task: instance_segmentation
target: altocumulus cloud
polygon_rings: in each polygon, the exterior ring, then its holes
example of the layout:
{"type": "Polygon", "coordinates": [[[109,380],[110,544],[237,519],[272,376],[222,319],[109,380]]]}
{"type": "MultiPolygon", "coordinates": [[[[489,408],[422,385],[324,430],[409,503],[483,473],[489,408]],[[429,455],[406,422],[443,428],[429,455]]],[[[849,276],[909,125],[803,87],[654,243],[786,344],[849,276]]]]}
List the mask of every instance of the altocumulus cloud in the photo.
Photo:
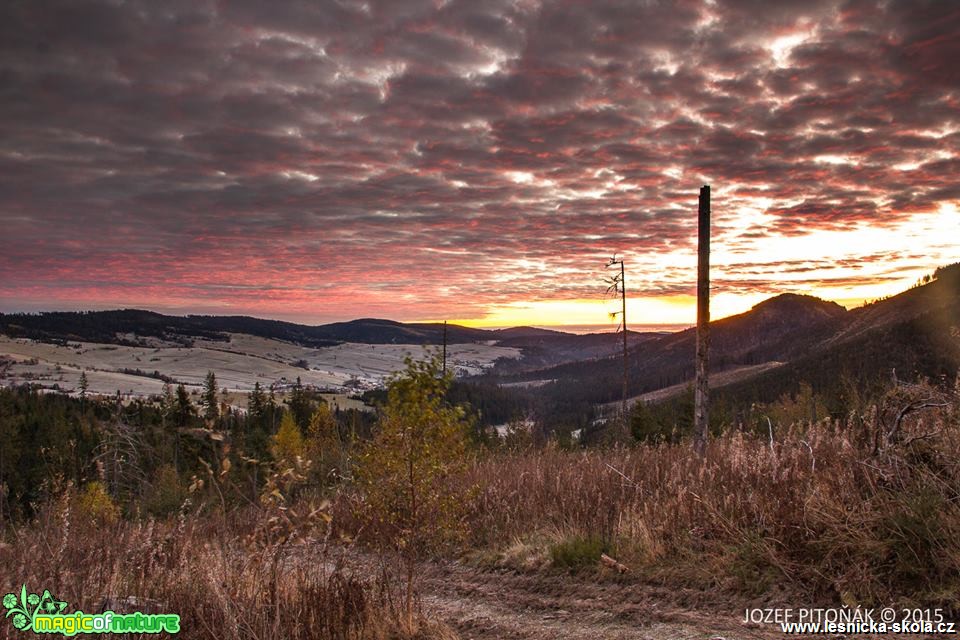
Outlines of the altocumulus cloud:
{"type": "MultiPolygon", "coordinates": [[[[778,273],[790,273],[796,287],[814,286],[832,271],[844,284],[862,268],[864,283],[887,279],[875,248],[850,249],[835,263],[816,256],[808,263],[763,254],[764,243],[827,231],[891,228],[957,204],[960,167],[960,10],[955,3],[905,0],[791,1],[728,0],[620,1],[226,1],[9,0],[0,6],[0,289],[7,309],[134,304],[193,311],[231,311],[316,320],[371,314],[403,318],[482,315],[491,303],[596,297],[597,268],[612,249],[624,251],[645,275],[638,291],[652,296],[690,293],[691,270],[675,257],[690,250],[696,189],[703,182],[717,184],[717,241],[732,258],[719,266],[719,280],[733,291],[767,291],[778,273]]],[[[921,264],[931,254],[913,250],[900,256],[906,266],[921,264]]]]}

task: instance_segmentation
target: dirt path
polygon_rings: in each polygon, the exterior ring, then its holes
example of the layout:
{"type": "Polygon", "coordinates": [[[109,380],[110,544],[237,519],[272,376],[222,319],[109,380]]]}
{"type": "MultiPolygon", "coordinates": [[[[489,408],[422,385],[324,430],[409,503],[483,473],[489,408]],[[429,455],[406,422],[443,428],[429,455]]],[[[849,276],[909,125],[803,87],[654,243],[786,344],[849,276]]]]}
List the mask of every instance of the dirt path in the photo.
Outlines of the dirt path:
{"type": "Polygon", "coordinates": [[[420,586],[423,610],[444,620],[458,631],[464,640],[690,640],[694,639],[757,640],[783,637],[772,633],[773,629],[760,630],[741,625],[742,611],[719,612],[690,603],[689,607],[677,604],[682,595],[653,587],[626,582],[592,581],[564,575],[528,575],[505,572],[481,571],[455,563],[428,567],[420,586]]]}

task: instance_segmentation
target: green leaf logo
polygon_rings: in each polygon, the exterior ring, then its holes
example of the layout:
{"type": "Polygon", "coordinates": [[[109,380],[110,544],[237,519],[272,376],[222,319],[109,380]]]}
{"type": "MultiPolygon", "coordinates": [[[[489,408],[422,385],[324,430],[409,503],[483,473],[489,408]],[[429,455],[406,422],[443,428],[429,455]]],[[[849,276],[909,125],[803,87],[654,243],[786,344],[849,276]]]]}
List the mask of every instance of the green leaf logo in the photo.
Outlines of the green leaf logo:
{"type": "Polygon", "coordinates": [[[67,605],[65,601],[59,601],[46,589],[41,596],[35,593],[28,593],[26,586],[22,585],[19,595],[12,593],[5,594],[2,599],[3,606],[6,610],[5,618],[12,618],[11,622],[16,629],[26,631],[32,628],[35,616],[39,614],[62,614],[67,605]]]}
{"type": "Polygon", "coordinates": [[[68,603],[56,600],[48,590],[45,590],[39,600],[38,612],[47,615],[62,614],[68,603]]]}

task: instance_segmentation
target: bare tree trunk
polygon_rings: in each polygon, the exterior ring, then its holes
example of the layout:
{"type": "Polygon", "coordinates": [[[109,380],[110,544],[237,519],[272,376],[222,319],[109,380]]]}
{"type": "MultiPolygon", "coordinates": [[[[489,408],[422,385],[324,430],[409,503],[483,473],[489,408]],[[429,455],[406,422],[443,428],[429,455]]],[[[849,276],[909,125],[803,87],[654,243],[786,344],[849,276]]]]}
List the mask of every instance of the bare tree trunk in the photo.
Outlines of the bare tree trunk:
{"type": "Polygon", "coordinates": [[[4,508],[6,500],[6,492],[5,490],[6,486],[3,481],[5,477],[5,466],[4,462],[5,460],[2,449],[0,449],[0,536],[5,532],[6,519],[5,521],[5,512],[4,508]]]}
{"type": "Polygon", "coordinates": [[[623,423],[622,428],[624,439],[629,433],[628,414],[627,410],[628,390],[628,366],[627,343],[628,345],[627,332],[626,303],[625,284],[625,268],[624,263],[621,259],[621,283],[622,305],[623,345],[623,360],[622,419],[623,423]]]}
{"type": "Polygon", "coordinates": [[[415,559],[408,551],[406,561],[406,581],[405,604],[406,625],[409,633],[415,632],[414,600],[413,595],[414,590],[415,568],[415,559]]]}
{"type": "Polygon", "coordinates": [[[700,189],[698,217],[698,263],[697,308],[696,373],[694,431],[694,450],[699,454],[704,454],[708,433],[709,411],[708,359],[709,343],[709,269],[710,237],[710,186],[705,185],[700,189]]]}
{"type": "Polygon", "coordinates": [[[414,590],[416,554],[416,544],[419,540],[419,520],[417,491],[414,464],[415,446],[413,429],[408,424],[407,433],[407,465],[410,514],[409,539],[404,550],[406,557],[406,582],[405,605],[408,629],[412,634],[414,630],[414,600],[413,596],[414,590]]]}

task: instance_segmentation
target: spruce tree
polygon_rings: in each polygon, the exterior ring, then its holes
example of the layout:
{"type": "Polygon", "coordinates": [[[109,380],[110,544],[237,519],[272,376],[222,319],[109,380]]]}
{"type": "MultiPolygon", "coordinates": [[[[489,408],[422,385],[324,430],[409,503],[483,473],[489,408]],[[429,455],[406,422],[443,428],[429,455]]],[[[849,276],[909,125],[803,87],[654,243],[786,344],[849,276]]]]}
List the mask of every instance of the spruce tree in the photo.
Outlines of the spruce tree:
{"type": "Polygon", "coordinates": [[[268,453],[269,436],[273,431],[273,413],[276,409],[272,388],[269,398],[265,393],[259,382],[256,382],[253,390],[250,395],[248,403],[248,416],[246,430],[242,435],[242,443],[245,453],[249,456],[259,459],[268,453]]]}
{"type": "Polygon", "coordinates": [[[85,370],[83,370],[80,377],[78,386],[80,391],[81,411],[85,411],[86,405],[86,398],[89,385],[85,370]]]}
{"type": "Polygon", "coordinates": [[[313,413],[311,403],[303,386],[299,375],[291,392],[290,398],[288,402],[289,408],[297,424],[302,430],[306,428],[313,413]]]}
{"type": "Polygon", "coordinates": [[[205,381],[201,403],[204,408],[204,418],[209,422],[216,421],[220,416],[217,395],[218,391],[216,378],[213,371],[208,371],[205,381]]]}
{"type": "Polygon", "coordinates": [[[177,426],[182,428],[188,425],[190,420],[194,415],[194,408],[191,402],[188,393],[182,383],[178,385],[176,393],[176,405],[175,412],[177,420],[177,426]]]}
{"type": "Polygon", "coordinates": [[[176,400],[171,385],[167,382],[165,382],[162,388],[160,399],[160,405],[161,423],[164,428],[166,427],[166,420],[176,412],[176,400]]]}
{"type": "Polygon", "coordinates": [[[259,426],[261,425],[265,414],[267,400],[259,382],[256,382],[254,388],[249,397],[248,408],[248,415],[251,422],[259,426]]]}

